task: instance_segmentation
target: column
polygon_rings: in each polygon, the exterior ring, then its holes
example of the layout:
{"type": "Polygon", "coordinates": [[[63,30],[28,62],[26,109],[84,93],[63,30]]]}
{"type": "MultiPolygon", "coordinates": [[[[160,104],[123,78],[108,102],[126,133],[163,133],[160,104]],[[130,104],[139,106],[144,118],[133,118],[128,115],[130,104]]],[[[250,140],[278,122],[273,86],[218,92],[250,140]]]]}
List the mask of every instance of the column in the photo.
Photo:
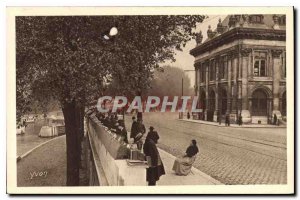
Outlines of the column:
{"type": "Polygon", "coordinates": [[[272,50],[273,76],[273,106],[272,117],[275,113],[276,114],[278,119],[281,118],[281,113],[279,109],[279,91],[281,76],[281,61],[280,56],[282,53],[282,51],[280,50],[272,50]]]}
{"type": "Polygon", "coordinates": [[[232,53],[231,61],[233,69],[234,69],[233,82],[233,89],[232,100],[232,104],[231,113],[233,114],[237,114],[238,106],[238,87],[237,83],[238,77],[238,69],[237,60],[238,52],[233,52],[235,53],[232,53]]]}
{"type": "Polygon", "coordinates": [[[227,109],[226,114],[230,114],[231,109],[231,105],[232,89],[231,82],[232,72],[231,74],[232,69],[231,54],[229,57],[227,67],[228,71],[227,75],[228,73],[228,77],[227,80],[228,78],[227,87],[228,85],[227,94],[227,109]]]}
{"type": "MultiPolygon", "coordinates": [[[[197,87],[195,88],[197,96],[198,96],[197,108],[201,108],[200,107],[202,101],[201,92],[200,94],[201,88],[200,83],[201,85],[201,79],[202,81],[203,77],[201,77],[201,71],[203,66],[202,63],[200,63],[196,74],[197,78],[197,87]]],[[[199,120],[201,115],[202,114],[198,113],[198,117],[197,119],[199,120]]]]}
{"type": "Polygon", "coordinates": [[[201,78],[201,74],[202,62],[198,68],[198,72],[197,77],[198,77],[197,79],[198,89],[200,87],[202,76],[201,78]]]}
{"type": "Polygon", "coordinates": [[[215,104],[214,119],[212,120],[217,121],[219,112],[219,88],[218,84],[219,78],[219,59],[217,56],[214,61],[214,63],[213,68],[215,65],[215,71],[216,69],[215,74],[216,74],[215,77],[215,92],[216,90],[215,97],[215,104]]]}
{"type": "Polygon", "coordinates": [[[243,49],[241,52],[242,56],[241,61],[241,68],[240,68],[242,71],[241,76],[242,74],[242,84],[241,88],[242,92],[241,91],[242,97],[242,109],[241,113],[242,115],[243,123],[249,123],[252,121],[248,105],[249,104],[248,99],[248,69],[250,66],[249,53],[250,55],[251,49],[246,48],[248,49],[243,49]]]}
{"type": "Polygon", "coordinates": [[[197,96],[199,96],[199,94],[198,89],[200,85],[199,81],[200,79],[199,72],[201,68],[201,64],[200,64],[196,66],[195,69],[195,84],[194,89],[196,97],[197,96]]]}
{"type": "Polygon", "coordinates": [[[238,76],[237,81],[237,91],[238,95],[237,102],[237,109],[240,113],[239,114],[241,113],[242,107],[242,87],[241,76],[242,78],[241,73],[242,73],[241,64],[242,66],[241,62],[242,58],[240,57],[242,57],[239,49],[236,54],[236,57],[234,57],[234,62],[236,63],[236,67],[238,72],[237,71],[238,76]]]}
{"type": "Polygon", "coordinates": [[[206,78],[205,83],[206,99],[206,105],[205,114],[204,112],[205,116],[205,120],[207,120],[207,111],[209,107],[208,92],[208,86],[209,82],[208,78],[209,80],[208,72],[209,62],[210,61],[206,62],[204,66],[205,66],[206,69],[205,70],[206,73],[205,74],[206,78]]]}

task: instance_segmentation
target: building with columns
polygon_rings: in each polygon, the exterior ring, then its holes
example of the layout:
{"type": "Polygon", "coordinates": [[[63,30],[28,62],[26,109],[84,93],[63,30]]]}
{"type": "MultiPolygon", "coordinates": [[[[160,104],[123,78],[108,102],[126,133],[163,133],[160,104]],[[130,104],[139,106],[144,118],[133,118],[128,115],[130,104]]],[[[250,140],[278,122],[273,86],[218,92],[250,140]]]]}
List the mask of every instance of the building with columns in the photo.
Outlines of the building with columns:
{"type": "Polygon", "coordinates": [[[196,73],[195,86],[195,93],[200,99],[198,107],[203,109],[203,112],[199,114],[199,120],[216,121],[229,113],[231,124],[235,122],[241,113],[243,123],[270,123],[274,115],[279,119],[286,115],[286,38],[285,15],[229,15],[222,22],[221,18],[214,32],[209,25],[207,32],[207,39],[202,43],[203,37],[201,31],[196,38],[197,46],[189,52],[195,57],[195,61],[194,65],[196,73]]]}

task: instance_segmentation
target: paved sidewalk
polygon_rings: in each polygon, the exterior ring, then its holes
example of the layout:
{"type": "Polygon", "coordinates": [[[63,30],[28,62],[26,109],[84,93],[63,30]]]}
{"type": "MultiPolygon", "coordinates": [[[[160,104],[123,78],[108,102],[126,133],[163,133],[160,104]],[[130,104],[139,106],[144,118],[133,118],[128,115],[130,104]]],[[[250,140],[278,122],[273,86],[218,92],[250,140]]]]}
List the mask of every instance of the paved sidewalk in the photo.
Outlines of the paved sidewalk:
{"type": "MultiPolygon", "coordinates": [[[[230,124],[230,127],[237,128],[286,128],[286,125],[281,125],[279,126],[267,124],[244,124],[240,126],[236,124],[230,124]]],[[[178,119],[176,120],[182,121],[195,123],[202,124],[217,126],[224,127],[228,127],[226,126],[223,122],[220,126],[219,123],[215,122],[206,121],[202,120],[184,119],[178,119]]]]}
{"type": "Polygon", "coordinates": [[[65,186],[66,182],[66,139],[64,135],[60,137],[56,138],[44,145],[38,148],[22,159],[17,163],[17,187],[32,186],[65,186]]]}
{"type": "MultiPolygon", "coordinates": [[[[65,136],[61,136],[52,140],[36,149],[29,154],[29,155],[22,159],[17,163],[17,183],[18,187],[35,186],[65,186],[66,180],[66,147],[65,136]]],[[[158,181],[158,185],[210,185],[223,184],[209,176],[204,173],[193,167],[192,171],[189,175],[185,176],[177,176],[172,170],[173,163],[176,158],[172,155],[168,153],[163,150],[159,149],[161,157],[165,166],[166,174],[158,181]]]]}
{"type": "Polygon", "coordinates": [[[193,167],[192,168],[191,173],[186,176],[180,176],[176,175],[174,171],[172,169],[174,161],[177,158],[163,150],[159,149],[160,155],[163,162],[165,168],[166,174],[160,177],[160,179],[157,183],[157,185],[163,186],[163,185],[167,186],[168,185],[217,185],[222,184],[222,183],[204,173],[197,169],[193,167]]]}

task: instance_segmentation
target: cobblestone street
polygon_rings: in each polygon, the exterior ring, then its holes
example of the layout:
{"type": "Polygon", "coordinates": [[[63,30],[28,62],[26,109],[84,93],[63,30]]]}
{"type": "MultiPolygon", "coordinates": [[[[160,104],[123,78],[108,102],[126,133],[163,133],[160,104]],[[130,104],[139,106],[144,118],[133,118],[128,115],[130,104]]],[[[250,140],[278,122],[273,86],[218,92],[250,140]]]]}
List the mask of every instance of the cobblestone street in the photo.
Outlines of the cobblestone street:
{"type": "MultiPolygon", "coordinates": [[[[286,128],[240,128],[220,127],[203,124],[192,123],[178,120],[178,114],[172,113],[148,113],[143,116],[146,128],[148,129],[150,125],[155,127],[159,134],[160,138],[158,146],[175,156],[182,155],[189,144],[191,139],[196,139],[200,148],[200,152],[194,165],[198,169],[225,184],[286,184],[287,180],[287,167],[286,144],[286,128]]],[[[126,117],[127,128],[130,132],[131,116],[126,117]]]]}

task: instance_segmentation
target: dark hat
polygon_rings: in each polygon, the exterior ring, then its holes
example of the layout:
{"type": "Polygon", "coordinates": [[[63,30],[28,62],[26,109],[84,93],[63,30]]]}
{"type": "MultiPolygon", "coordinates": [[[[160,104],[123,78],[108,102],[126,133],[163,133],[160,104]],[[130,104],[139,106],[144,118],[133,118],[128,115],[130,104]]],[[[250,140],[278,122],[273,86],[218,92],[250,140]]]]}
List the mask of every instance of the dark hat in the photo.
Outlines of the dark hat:
{"type": "Polygon", "coordinates": [[[196,145],[197,144],[196,140],[193,139],[192,141],[193,145],[196,145]]]}
{"type": "Polygon", "coordinates": [[[150,130],[154,130],[154,127],[152,126],[149,127],[150,130]]]}

